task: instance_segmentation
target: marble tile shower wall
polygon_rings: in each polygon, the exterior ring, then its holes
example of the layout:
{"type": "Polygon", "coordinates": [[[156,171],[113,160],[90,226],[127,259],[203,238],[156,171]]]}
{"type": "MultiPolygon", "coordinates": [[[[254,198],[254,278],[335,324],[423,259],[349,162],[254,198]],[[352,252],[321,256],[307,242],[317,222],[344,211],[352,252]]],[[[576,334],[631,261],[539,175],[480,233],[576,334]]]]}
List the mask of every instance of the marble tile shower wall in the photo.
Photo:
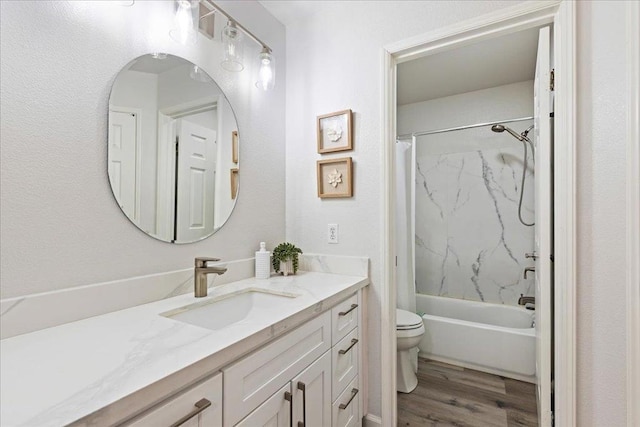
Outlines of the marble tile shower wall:
{"type": "MultiPolygon", "coordinates": [[[[523,277],[523,268],[534,264],[530,259],[525,259],[524,254],[534,250],[534,227],[523,226],[518,219],[518,202],[523,164],[522,159],[522,146],[515,140],[515,144],[502,148],[444,154],[425,154],[424,145],[418,143],[416,158],[416,285],[418,293],[505,304],[516,304],[520,294],[533,295],[535,289],[532,275],[526,281],[523,277]]],[[[533,222],[534,208],[533,170],[530,152],[523,204],[523,217],[526,222],[533,222]]]]}

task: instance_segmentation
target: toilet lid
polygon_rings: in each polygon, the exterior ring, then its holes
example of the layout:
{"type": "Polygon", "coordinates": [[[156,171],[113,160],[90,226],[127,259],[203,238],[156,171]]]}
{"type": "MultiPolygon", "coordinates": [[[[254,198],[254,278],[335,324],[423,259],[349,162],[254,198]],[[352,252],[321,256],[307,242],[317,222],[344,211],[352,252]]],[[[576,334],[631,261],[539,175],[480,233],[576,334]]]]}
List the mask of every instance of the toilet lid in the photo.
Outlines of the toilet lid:
{"type": "Polygon", "coordinates": [[[414,313],[401,309],[397,309],[396,314],[396,319],[397,329],[401,329],[403,330],[410,329],[414,329],[420,327],[423,323],[421,317],[414,313]]]}

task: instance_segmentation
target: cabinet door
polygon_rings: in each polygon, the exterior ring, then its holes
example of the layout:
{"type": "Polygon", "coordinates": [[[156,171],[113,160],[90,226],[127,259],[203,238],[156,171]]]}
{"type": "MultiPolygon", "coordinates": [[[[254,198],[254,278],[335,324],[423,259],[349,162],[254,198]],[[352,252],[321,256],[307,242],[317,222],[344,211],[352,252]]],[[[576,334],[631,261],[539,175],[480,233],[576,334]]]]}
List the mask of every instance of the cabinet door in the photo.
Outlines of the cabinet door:
{"type": "Polygon", "coordinates": [[[236,425],[238,427],[289,427],[290,423],[292,407],[291,386],[289,382],[283,387],[236,425]]]}
{"type": "Polygon", "coordinates": [[[184,427],[217,427],[222,426],[222,374],[218,373],[180,394],[165,401],[134,419],[131,423],[124,423],[128,427],[155,427],[163,425],[174,425],[179,424],[184,427]]]}
{"type": "Polygon", "coordinates": [[[293,426],[298,427],[325,427],[331,425],[332,408],[331,403],[331,350],[327,352],[292,380],[294,411],[293,426]]]}

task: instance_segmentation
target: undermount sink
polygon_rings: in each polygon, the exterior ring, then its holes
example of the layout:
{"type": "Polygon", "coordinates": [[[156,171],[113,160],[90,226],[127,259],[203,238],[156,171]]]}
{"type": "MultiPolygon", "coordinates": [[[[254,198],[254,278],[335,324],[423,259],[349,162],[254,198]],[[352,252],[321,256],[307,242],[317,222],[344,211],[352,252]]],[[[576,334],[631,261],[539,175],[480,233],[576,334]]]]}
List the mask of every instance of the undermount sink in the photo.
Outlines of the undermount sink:
{"type": "Polygon", "coordinates": [[[168,318],[213,330],[218,330],[239,322],[245,319],[253,312],[258,309],[272,307],[282,302],[300,296],[290,293],[251,288],[235,292],[208,300],[192,304],[160,314],[168,318]]]}

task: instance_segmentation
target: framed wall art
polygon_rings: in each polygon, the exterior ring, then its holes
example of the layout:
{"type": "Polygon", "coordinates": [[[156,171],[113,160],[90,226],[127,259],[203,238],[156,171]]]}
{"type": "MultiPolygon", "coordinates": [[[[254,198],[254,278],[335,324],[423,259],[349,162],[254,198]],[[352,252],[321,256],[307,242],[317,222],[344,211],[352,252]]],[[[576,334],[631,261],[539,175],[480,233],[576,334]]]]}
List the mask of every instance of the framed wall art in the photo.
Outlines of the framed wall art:
{"type": "Polygon", "coordinates": [[[352,111],[349,109],[320,116],[317,119],[317,137],[318,153],[326,153],[353,150],[352,137],[352,111]]]}
{"type": "Polygon", "coordinates": [[[323,198],[337,198],[352,197],[353,193],[352,166],[352,157],[341,158],[317,161],[317,187],[318,197],[323,198]]]}

